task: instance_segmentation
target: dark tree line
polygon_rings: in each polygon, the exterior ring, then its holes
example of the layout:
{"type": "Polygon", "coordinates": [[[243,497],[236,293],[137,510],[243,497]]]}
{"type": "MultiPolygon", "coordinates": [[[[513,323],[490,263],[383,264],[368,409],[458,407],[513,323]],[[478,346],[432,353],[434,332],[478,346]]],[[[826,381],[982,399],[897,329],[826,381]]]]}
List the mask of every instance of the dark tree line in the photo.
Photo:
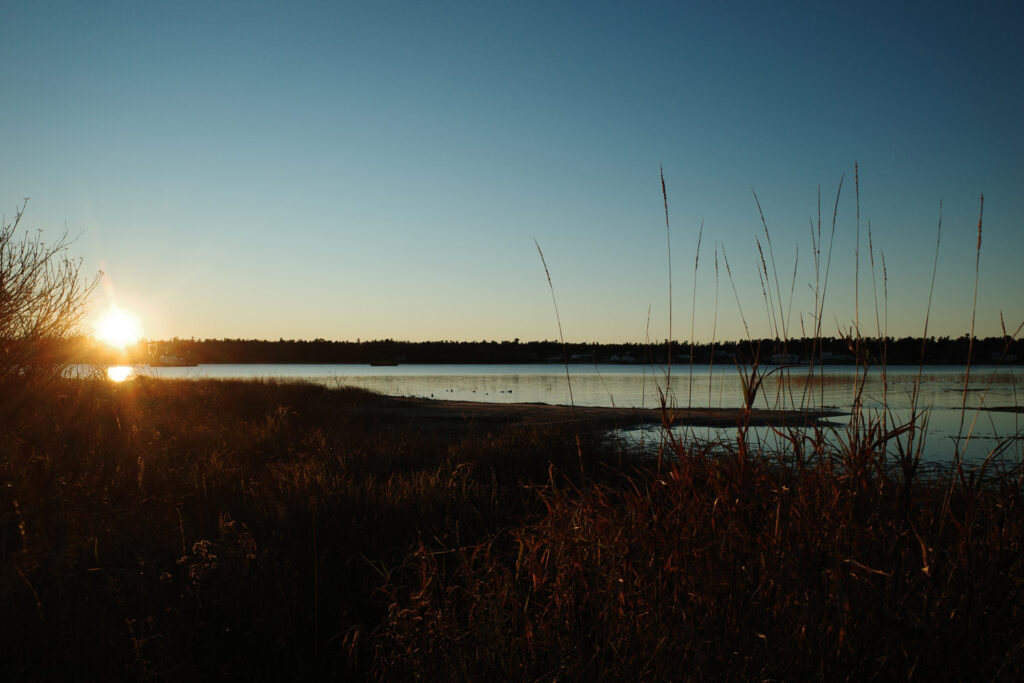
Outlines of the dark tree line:
{"type": "MultiPolygon", "coordinates": [[[[192,363],[436,363],[454,364],[577,363],[663,363],[668,360],[668,343],[569,343],[564,346],[558,341],[441,341],[413,342],[388,339],[367,341],[206,339],[174,339],[164,341],[144,341],[128,350],[127,361],[151,362],[161,357],[192,363]]],[[[672,362],[690,362],[701,363],[751,362],[756,356],[762,364],[783,359],[775,354],[789,354],[804,363],[809,361],[839,364],[867,363],[914,364],[924,364],[962,364],[967,362],[970,339],[965,335],[959,338],[931,337],[924,341],[918,337],[852,340],[843,338],[737,341],[695,344],[672,342],[672,362]]],[[[1024,354],[1024,341],[990,337],[975,339],[970,354],[972,364],[1017,363],[1024,354]]],[[[104,362],[110,358],[97,358],[99,351],[94,347],[83,352],[89,359],[104,362]]]]}

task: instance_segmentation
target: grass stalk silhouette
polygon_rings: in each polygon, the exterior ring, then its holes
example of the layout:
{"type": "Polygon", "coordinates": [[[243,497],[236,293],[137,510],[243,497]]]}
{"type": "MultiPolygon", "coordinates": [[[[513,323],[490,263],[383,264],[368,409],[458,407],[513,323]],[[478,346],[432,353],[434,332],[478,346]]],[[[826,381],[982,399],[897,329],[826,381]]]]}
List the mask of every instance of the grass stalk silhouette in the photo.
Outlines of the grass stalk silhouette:
{"type": "Polygon", "coordinates": [[[962,394],[960,425],[958,431],[958,443],[963,434],[964,419],[966,408],[967,386],[970,376],[973,351],[978,288],[980,271],[980,258],[982,239],[982,226],[984,199],[983,193],[979,200],[979,216],[977,230],[977,238],[975,258],[975,267],[974,290],[972,299],[971,320],[969,335],[969,342],[965,375],[964,380],[964,390],[962,394]]]}
{"type": "Polygon", "coordinates": [[[667,269],[668,279],[668,329],[667,352],[667,366],[665,396],[663,398],[663,402],[667,400],[671,389],[672,351],[673,340],[673,313],[672,262],[671,236],[667,195],[663,167],[659,166],[659,170],[665,217],[666,241],[666,252],[668,263],[667,269]]]}
{"type": "MultiPolygon", "coordinates": [[[[565,371],[567,385],[574,423],[576,421],[575,410],[575,402],[573,394],[571,378],[569,368],[569,359],[553,284],[551,278],[542,249],[535,238],[534,242],[542,262],[542,264],[551,294],[559,333],[559,337],[563,353],[563,363],[565,371]]],[[[577,439],[578,460],[581,476],[584,469],[582,450],[578,434],[577,439]]]]}
{"type": "Polygon", "coordinates": [[[692,406],[693,394],[694,343],[695,337],[697,278],[699,267],[704,224],[702,219],[698,232],[697,244],[695,252],[694,265],[691,306],[691,325],[689,351],[689,367],[688,390],[687,407],[688,411],[692,406]]]}

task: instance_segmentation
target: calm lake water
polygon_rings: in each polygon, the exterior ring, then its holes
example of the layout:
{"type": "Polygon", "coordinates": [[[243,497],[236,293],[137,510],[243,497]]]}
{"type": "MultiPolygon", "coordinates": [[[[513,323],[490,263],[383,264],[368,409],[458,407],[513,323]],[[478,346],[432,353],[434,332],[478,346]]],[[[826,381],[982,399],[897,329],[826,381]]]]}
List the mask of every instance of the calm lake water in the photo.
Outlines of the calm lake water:
{"type": "MultiPolygon", "coordinates": [[[[578,405],[634,407],[658,407],[662,393],[675,407],[740,407],[743,403],[741,372],[732,364],[717,367],[674,365],[670,379],[663,366],[570,364],[568,381],[564,365],[402,365],[391,367],[337,364],[310,365],[276,364],[233,365],[202,365],[188,368],[143,366],[133,369],[138,374],[171,379],[228,378],[310,381],[332,387],[355,386],[389,395],[490,402],[536,402],[568,405],[571,401],[578,405]]],[[[939,461],[952,457],[957,442],[969,461],[979,461],[1000,443],[1006,448],[999,458],[1005,462],[1021,462],[1024,415],[1014,412],[1000,412],[978,408],[1012,408],[1022,404],[1022,369],[974,366],[965,387],[965,366],[926,366],[920,370],[921,380],[916,404],[918,412],[928,410],[927,458],[939,461]]],[[[806,367],[775,369],[768,365],[760,370],[768,371],[754,406],[760,408],[825,407],[848,411],[854,402],[856,369],[847,365],[816,368],[810,377],[806,367]]],[[[884,380],[881,371],[872,368],[863,386],[863,405],[867,414],[878,414],[885,405],[895,423],[906,422],[911,414],[919,367],[889,367],[884,380]]],[[[718,439],[724,430],[704,428],[690,431],[697,438],[718,439]]],[[[627,437],[635,439],[655,438],[653,429],[628,431],[627,437]]],[[[771,430],[753,430],[751,438],[771,439],[771,430]]],[[[833,418],[835,425],[847,425],[849,417],[833,418]]]]}

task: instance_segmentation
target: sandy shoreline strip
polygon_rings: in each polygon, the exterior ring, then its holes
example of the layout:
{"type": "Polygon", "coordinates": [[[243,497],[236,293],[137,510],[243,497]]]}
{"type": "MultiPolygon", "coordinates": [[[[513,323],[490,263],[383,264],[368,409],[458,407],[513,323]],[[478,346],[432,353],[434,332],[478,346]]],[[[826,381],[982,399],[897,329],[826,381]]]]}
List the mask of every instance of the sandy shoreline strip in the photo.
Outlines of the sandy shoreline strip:
{"type": "MultiPolygon", "coordinates": [[[[538,403],[493,403],[385,396],[385,400],[362,407],[368,412],[399,418],[434,421],[552,424],[577,422],[594,427],[618,427],[634,425],[663,423],[665,416],[660,408],[650,409],[607,407],[554,405],[538,403]]],[[[743,416],[742,408],[677,408],[667,412],[673,425],[682,425],[728,427],[737,425],[743,416]]],[[[749,425],[800,426],[814,424],[822,419],[847,414],[836,410],[775,410],[755,409],[750,412],[749,425]]]]}

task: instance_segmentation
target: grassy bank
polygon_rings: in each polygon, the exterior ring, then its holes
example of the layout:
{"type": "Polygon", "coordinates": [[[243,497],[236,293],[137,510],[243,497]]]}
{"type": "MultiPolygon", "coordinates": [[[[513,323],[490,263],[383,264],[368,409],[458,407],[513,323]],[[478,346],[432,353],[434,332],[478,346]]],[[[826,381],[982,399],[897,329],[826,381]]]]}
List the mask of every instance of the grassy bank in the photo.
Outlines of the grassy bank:
{"type": "Polygon", "coordinates": [[[577,461],[575,439],[563,428],[499,428],[456,419],[435,424],[374,409],[388,399],[359,391],[333,391],[313,386],[226,382],[166,382],[141,380],[122,385],[82,382],[55,387],[51,398],[27,408],[0,444],[0,603],[6,671],[15,677],[63,679],[131,676],[182,679],[233,677],[279,679],[367,671],[375,653],[372,635],[388,609],[381,582],[418,542],[471,544],[537,510],[534,499],[519,483],[546,480],[550,461],[570,471],[577,461]]]}
{"type": "Polygon", "coordinates": [[[658,472],[652,468],[634,471],[621,483],[543,489],[545,511],[539,518],[502,531],[476,547],[445,553],[425,544],[419,551],[413,584],[393,586],[394,605],[385,633],[390,667],[402,677],[535,680],[1019,680],[1022,670],[1024,588],[1020,480],[1007,477],[984,485],[968,478],[925,482],[880,476],[870,461],[850,472],[822,463],[805,468],[780,466],[768,460],[712,459],[691,451],[658,472]]]}
{"type": "Polygon", "coordinates": [[[1019,479],[958,477],[921,481],[910,471],[885,474],[868,432],[852,438],[848,453],[807,452],[800,464],[735,450],[724,457],[670,447],[661,465],[635,463],[573,426],[464,419],[430,420],[388,409],[390,399],[359,391],[248,382],[173,382],[141,379],[124,385],[69,381],[23,410],[0,443],[0,618],[6,670],[12,679],[196,679],[453,678],[569,679],[1018,678],[1024,671],[1024,522],[1019,479]]]}

